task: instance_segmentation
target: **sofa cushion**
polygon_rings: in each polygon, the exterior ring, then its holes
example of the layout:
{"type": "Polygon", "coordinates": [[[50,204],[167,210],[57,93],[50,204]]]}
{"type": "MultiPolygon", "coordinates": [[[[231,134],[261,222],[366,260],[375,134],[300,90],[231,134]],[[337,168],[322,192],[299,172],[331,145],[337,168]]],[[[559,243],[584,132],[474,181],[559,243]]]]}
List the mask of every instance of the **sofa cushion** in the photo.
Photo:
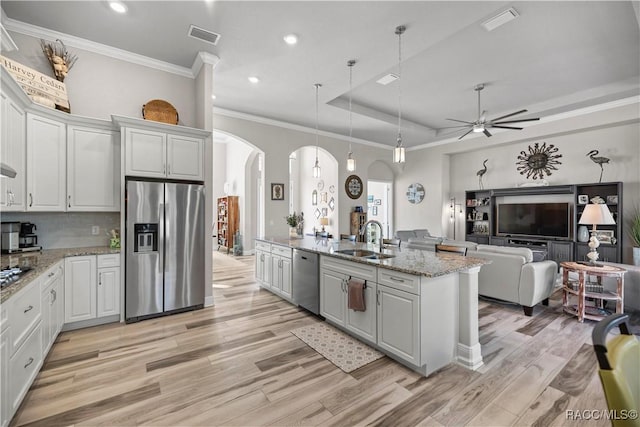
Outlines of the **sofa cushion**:
{"type": "Polygon", "coordinates": [[[525,263],[533,262],[533,255],[532,251],[528,248],[516,247],[494,246],[490,245],[478,245],[477,250],[487,252],[500,253],[510,255],[519,255],[523,257],[525,263]]]}
{"type": "Polygon", "coordinates": [[[448,245],[452,246],[465,247],[469,249],[470,250],[476,250],[478,245],[477,243],[469,241],[463,241],[444,239],[442,242],[443,245],[448,245]]]}
{"type": "Polygon", "coordinates": [[[417,238],[433,237],[430,234],[428,229],[415,229],[414,231],[417,238]]]}
{"type": "Polygon", "coordinates": [[[399,230],[395,232],[395,237],[403,242],[407,242],[409,239],[416,238],[416,234],[414,230],[399,230]]]}
{"type": "Polygon", "coordinates": [[[423,238],[415,238],[409,239],[407,247],[411,249],[415,249],[435,251],[435,245],[442,243],[442,238],[434,237],[425,237],[423,238]]]}

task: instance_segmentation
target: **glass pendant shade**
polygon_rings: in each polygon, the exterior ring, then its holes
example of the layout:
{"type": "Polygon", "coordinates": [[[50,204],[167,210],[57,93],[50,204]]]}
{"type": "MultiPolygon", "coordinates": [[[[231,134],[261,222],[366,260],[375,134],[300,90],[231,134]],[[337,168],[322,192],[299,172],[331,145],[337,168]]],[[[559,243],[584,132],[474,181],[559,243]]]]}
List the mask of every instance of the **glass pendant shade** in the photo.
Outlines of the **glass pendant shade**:
{"type": "Polygon", "coordinates": [[[399,145],[394,148],[393,153],[393,162],[396,163],[404,163],[405,161],[405,147],[401,145],[399,145]]]}
{"type": "Polygon", "coordinates": [[[356,163],[355,159],[352,158],[352,153],[349,153],[347,161],[347,171],[352,172],[354,172],[356,169],[356,163]]]}
{"type": "Polygon", "coordinates": [[[315,163],[312,169],[312,174],[314,178],[320,178],[321,174],[321,169],[319,165],[318,154],[319,137],[318,112],[318,103],[319,105],[318,97],[318,93],[319,89],[322,85],[318,83],[314,84],[316,92],[315,97],[316,106],[315,104],[316,110],[316,136],[315,134],[316,142],[316,150],[315,163]]]}
{"type": "Polygon", "coordinates": [[[356,169],[356,163],[353,157],[352,146],[351,146],[353,126],[352,123],[352,75],[353,67],[356,63],[356,60],[348,60],[347,64],[349,68],[349,149],[348,156],[346,164],[346,168],[348,172],[354,172],[356,169]]]}
{"type": "Polygon", "coordinates": [[[321,174],[321,169],[319,165],[318,159],[316,158],[315,164],[312,169],[314,178],[320,178],[321,174]]]}

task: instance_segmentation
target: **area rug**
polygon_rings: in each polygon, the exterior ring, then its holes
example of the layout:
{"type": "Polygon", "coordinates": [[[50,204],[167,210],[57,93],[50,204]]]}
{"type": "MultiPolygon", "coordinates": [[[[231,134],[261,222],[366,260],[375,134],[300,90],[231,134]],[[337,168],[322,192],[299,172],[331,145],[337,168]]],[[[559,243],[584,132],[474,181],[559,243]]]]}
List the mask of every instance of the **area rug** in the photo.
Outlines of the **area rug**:
{"type": "Polygon", "coordinates": [[[350,336],[324,323],[318,323],[313,325],[302,327],[291,331],[291,333],[311,347],[317,352],[346,373],[348,373],[369,363],[379,359],[385,355],[350,336]]]}

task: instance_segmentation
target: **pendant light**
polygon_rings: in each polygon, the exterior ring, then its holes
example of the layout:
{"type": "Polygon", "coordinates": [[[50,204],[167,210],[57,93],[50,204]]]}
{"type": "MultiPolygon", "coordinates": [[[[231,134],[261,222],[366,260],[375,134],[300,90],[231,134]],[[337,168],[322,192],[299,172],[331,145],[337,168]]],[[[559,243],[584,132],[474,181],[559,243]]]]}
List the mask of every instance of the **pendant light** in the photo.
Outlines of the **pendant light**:
{"type": "Polygon", "coordinates": [[[319,165],[318,154],[318,146],[319,142],[318,141],[319,137],[318,122],[318,93],[319,89],[322,85],[318,83],[315,84],[316,92],[316,152],[315,163],[313,167],[313,178],[320,178],[321,173],[321,169],[319,165]]]}
{"type": "Polygon", "coordinates": [[[354,172],[356,169],[356,162],[353,157],[352,146],[352,73],[353,67],[356,63],[356,60],[348,60],[347,64],[349,68],[349,126],[349,149],[347,161],[346,168],[348,172],[354,172]]]}
{"type": "Polygon", "coordinates": [[[402,80],[401,75],[401,62],[402,58],[401,43],[401,35],[405,32],[406,28],[405,26],[398,26],[395,30],[395,34],[397,34],[399,43],[398,70],[398,129],[397,144],[393,151],[393,163],[405,163],[405,148],[402,143],[401,130],[401,84],[402,80]]]}

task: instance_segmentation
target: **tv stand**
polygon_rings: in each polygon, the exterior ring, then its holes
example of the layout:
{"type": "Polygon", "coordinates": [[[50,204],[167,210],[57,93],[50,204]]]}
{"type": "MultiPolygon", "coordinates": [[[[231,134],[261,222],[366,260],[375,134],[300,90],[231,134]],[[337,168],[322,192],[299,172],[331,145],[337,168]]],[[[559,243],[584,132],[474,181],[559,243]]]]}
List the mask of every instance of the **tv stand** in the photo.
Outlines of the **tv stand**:
{"type": "Polygon", "coordinates": [[[509,238],[506,243],[510,246],[528,247],[533,248],[546,249],[548,245],[548,241],[542,240],[531,239],[517,238],[509,238]]]}

